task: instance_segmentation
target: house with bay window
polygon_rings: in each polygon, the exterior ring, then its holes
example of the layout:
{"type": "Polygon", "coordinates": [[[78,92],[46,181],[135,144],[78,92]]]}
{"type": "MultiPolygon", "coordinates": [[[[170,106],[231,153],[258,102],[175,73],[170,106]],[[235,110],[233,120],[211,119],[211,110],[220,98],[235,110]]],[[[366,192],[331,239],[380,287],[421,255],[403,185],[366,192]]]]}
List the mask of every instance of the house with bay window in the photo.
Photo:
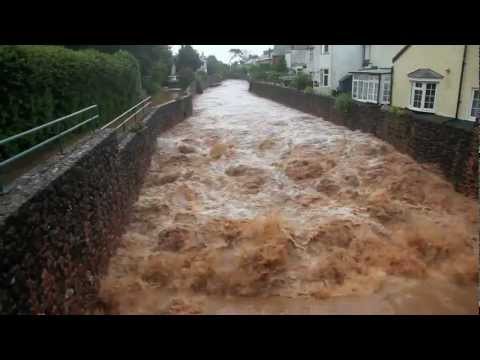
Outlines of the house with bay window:
{"type": "Polygon", "coordinates": [[[358,68],[350,72],[353,76],[352,83],[352,97],[355,101],[377,104],[390,104],[390,98],[392,86],[392,74],[393,58],[405,45],[361,45],[361,64],[358,68]]]}
{"type": "Polygon", "coordinates": [[[474,121],[480,114],[479,75],[479,45],[408,45],[403,47],[393,59],[393,72],[392,105],[398,107],[407,109],[414,112],[432,114],[450,118],[474,121]]]}
{"type": "Polygon", "coordinates": [[[349,84],[351,84],[351,77],[350,72],[361,67],[362,61],[362,45],[313,45],[311,59],[313,60],[310,67],[310,71],[313,81],[313,88],[316,93],[330,95],[333,90],[337,90],[349,91],[349,84]],[[348,88],[345,90],[344,87],[348,88]]]}

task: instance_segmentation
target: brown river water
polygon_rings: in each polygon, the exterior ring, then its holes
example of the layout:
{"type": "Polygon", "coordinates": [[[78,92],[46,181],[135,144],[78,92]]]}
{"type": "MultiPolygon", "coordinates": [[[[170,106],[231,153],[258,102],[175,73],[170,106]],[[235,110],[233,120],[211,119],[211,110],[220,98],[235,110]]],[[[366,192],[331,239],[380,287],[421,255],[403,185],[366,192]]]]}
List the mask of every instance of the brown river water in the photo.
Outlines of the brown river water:
{"type": "Polygon", "coordinates": [[[478,211],[476,202],[454,191],[432,166],[421,165],[373,136],[344,128],[249,93],[247,82],[231,80],[195,98],[193,116],[160,136],[150,170],[136,205],[132,221],[101,285],[102,313],[117,314],[477,314],[478,252],[478,211]]]}

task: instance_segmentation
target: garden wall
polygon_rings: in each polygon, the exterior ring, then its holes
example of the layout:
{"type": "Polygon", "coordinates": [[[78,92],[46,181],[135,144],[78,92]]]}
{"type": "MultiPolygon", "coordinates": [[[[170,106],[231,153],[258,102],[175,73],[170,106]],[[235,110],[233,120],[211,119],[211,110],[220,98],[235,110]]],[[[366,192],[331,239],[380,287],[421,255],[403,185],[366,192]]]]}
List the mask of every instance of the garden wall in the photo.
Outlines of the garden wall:
{"type": "Polygon", "coordinates": [[[352,111],[348,114],[342,113],[336,110],[334,98],[305,93],[294,89],[261,82],[250,82],[250,91],[260,96],[270,99],[299,110],[321,117],[326,120],[353,130],[359,130],[370,133],[391,144],[398,150],[409,155],[417,161],[422,163],[426,162],[435,164],[441,169],[447,179],[454,185],[456,190],[472,198],[478,198],[478,165],[479,127],[477,123],[432,116],[424,116],[412,113],[401,116],[380,110],[378,106],[368,104],[354,103],[352,111]]]}
{"type": "Polygon", "coordinates": [[[155,148],[156,138],[161,132],[183,120],[192,114],[192,95],[156,107],[144,120],[144,128],[120,136],[111,130],[99,130],[89,139],[64,156],[51,159],[18,179],[13,190],[0,198],[0,314],[81,314],[90,312],[98,303],[97,295],[100,277],[107,268],[109,259],[116,248],[131,214],[132,207],[137,198],[155,148]]]}

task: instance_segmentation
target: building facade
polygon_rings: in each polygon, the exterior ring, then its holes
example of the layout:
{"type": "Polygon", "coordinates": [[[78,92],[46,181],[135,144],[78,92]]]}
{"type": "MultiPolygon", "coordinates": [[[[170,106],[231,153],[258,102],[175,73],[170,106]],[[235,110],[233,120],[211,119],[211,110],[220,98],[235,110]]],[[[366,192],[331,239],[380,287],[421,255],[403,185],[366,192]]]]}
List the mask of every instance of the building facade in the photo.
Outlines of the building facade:
{"type": "Polygon", "coordinates": [[[479,79],[479,45],[407,45],[393,58],[393,82],[392,105],[398,107],[417,112],[434,114],[445,117],[472,121],[479,116],[480,108],[479,79]]]}
{"type": "Polygon", "coordinates": [[[362,60],[359,68],[351,72],[353,76],[352,81],[352,98],[357,101],[378,104],[390,104],[392,85],[392,69],[394,56],[400,52],[404,45],[361,45],[362,60]]]}
{"type": "Polygon", "coordinates": [[[323,94],[331,94],[333,90],[340,90],[341,84],[351,78],[350,72],[361,67],[362,61],[362,45],[313,45],[312,65],[310,71],[313,81],[313,87],[315,92],[323,94]]]}

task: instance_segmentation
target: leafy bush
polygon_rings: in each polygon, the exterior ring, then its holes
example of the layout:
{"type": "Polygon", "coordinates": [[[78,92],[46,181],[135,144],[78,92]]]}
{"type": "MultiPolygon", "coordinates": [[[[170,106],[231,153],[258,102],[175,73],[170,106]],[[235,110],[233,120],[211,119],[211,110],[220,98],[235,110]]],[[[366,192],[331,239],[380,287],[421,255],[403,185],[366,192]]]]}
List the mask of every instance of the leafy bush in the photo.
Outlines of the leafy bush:
{"type": "Polygon", "coordinates": [[[392,106],[391,105],[388,109],[388,113],[389,112],[394,115],[399,116],[404,116],[408,113],[403,109],[398,107],[392,106]]]}
{"type": "MultiPolygon", "coordinates": [[[[94,104],[99,105],[100,123],[105,123],[138,102],[142,94],[139,66],[137,61],[129,52],[120,51],[112,55],[92,50],[75,51],[58,46],[42,46],[10,45],[0,47],[0,127],[0,139],[4,138],[40,125],[94,104]]],[[[6,158],[51,136],[79,122],[77,118],[59,124],[22,139],[17,140],[0,148],[0,158],[6,158]]]]}
{"type": "Polygon", "coordinates": [[[131,54],[136,58],[140,66],[140,70],[143,81],[143,85],[149,94],[155,94],[168,79],[173,61],[173,57],[169,45],[65,45],[65,47],[77,50],[93,49],[104,53],[113,54],[120,50],[128,51],[131,54]]]}
{"type": "Polygon", "coordinates": [[[187,67],[179,71],[178,76],[178,83],[180,87],[180,88],[184,90],[190,86],[195,79],[195,74],[193,70],[192,69],[187,67]]]}
{"type": "Polygon", "coordinates": [[[341,93],[343,94],[338,95],[335,100],[335,108],[339,111],[343,113],[350,113],[352,109],[353,103],[353,101],[350,94],[345,93],[341,93]]]}
{"type": "Polygon", "coordinates": [[[308,94],[314,94],[314,90],[313,87],[309,86],[305,88],[304,92],[308,94]]]}
{"type": "Polygon", "coordinates": [[[302,91],[309,86],[312,86],[312,79],[310,75],[308,74],[302,73],[298,73],[291,84],[298,90],[302,91]]]}

